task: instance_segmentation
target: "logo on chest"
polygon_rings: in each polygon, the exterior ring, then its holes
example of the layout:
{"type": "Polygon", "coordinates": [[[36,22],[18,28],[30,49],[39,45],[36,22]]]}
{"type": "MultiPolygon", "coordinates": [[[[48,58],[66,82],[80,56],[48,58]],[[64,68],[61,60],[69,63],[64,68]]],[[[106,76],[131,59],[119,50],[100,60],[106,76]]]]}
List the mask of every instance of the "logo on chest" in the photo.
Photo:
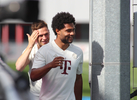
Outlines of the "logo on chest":
{"type": "Polygon", "coordinates": [[[65,74],[68,75],[67,71],[70,70],[71,70],[71,61],[69,60],[64,60],[63,66],[65,67],[60,66],[62,67],[59,68],[64,70],[63,71],[61,74],[65,74]]]}

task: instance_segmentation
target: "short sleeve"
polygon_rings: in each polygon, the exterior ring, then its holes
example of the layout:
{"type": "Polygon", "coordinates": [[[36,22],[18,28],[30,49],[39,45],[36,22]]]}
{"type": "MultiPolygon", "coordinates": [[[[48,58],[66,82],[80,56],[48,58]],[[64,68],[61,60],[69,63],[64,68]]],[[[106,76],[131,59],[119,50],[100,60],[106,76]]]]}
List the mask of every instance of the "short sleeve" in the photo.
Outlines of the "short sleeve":
{"type": "Polygon", "coordinates": [[[83,52],[79,58],[79,62],[77,72],[77,74],[82,74],[83,68],[82,70],[83,62],[83,52]]]}
{"type": "Polygon", "coordinates": [[[45,66],[46,62],[46,61],[43,55],[38,51],[35,56],[34,59],[33,66],[32,64],[32,69],[35,68],[39,68],[45,66]]]}

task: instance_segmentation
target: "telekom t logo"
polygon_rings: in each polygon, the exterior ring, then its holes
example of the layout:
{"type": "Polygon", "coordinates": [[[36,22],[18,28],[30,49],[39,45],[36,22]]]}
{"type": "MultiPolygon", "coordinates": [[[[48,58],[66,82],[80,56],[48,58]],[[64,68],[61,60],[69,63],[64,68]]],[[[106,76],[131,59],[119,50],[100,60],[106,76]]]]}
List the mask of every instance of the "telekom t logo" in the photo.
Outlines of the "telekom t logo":
{"type": "Polygon", "coordinates": [[[64,60],[64,70],[62,66],[61,65],[60,69],[63,69],[63,73],[60,74],[68,74],[67,71],[67,70],[71,70],[71,68],[72,67],[68,66],[68,62],[71,66],[71,61],[69,60],[64,60]]]}

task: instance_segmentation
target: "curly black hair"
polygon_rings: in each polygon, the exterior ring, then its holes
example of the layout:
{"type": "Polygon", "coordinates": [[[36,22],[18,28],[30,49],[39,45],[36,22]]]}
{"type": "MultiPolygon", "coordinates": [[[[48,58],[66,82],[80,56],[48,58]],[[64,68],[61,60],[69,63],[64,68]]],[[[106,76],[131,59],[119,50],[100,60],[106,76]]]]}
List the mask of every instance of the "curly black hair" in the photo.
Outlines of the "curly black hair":
{"type": "Polygon", "coordinates": [[[58,29],[60,30],[64,28],[64,24],[71,23],[73,23],[75,26],[75,18],[73,17],[74,16],[67,12],[59,12],[61,13],[57,13],[53,18],[52,21],[52,25],[51,26],[56,36],[57,34],[55,30],[58,29]]]}

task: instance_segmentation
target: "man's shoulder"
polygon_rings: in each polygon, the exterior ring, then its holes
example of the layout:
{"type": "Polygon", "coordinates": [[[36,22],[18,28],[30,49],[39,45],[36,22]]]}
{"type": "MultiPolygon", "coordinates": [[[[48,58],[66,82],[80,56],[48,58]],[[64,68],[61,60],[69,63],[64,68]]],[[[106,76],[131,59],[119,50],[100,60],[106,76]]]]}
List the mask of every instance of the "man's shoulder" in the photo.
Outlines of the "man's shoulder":
{"type": "Polygon", "coordinates": [[[42,46],[43,47],[45,47],[46,48],[51,46],[51,42],[48,43],[42,46]]]}
{"type": "Polygon", "coordinates": [[[51,47],[51,43],[48,43],[46,44],[39,48],[41,49],[38,50],[46,50],[44,49],[49,50],[51,47]]]}
{"type": "Polygon", "coordinates": [[[71,44],[72,48],[76,49],[80,51],[82,51],[82,49],[76,45],[75,44],[71,44]]]}
{"type": "Polygon", "coordinates": [[[83,52],[82,49],[74,44],[71,44],[71,48],[75,51],[81,53],[83,52]]]}

